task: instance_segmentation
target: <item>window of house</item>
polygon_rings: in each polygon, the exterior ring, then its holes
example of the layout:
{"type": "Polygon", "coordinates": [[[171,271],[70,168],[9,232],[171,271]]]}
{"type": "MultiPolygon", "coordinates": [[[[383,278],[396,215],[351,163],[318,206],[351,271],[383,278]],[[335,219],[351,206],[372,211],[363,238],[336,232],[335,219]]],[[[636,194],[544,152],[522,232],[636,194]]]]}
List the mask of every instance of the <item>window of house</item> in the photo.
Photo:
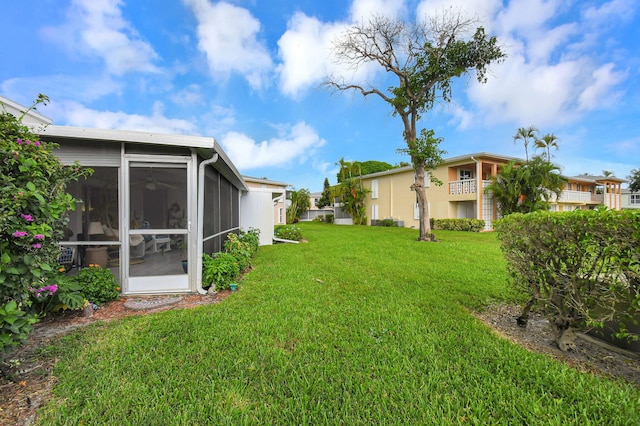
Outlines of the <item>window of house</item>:
{"type": "Polygon", "coordinates": [[[379,205],[376,204],[372,205],[371,219],[373,220],[377,220],[378,218],[378,206],[379,205]]]}
{"type": "Polygon", "coordinates": [[[468,180],[473,178],[473,175],[472,170],[466,169],[459,169],[458,173],[459,175],[459,180],[468,180]]]}
{"type": "Polygon", "coordinates": [[[377,179],[373,179],[371,183],[371,198],[373,199],[377,199],[378,197],[378,181],[377,179]]]}
{"type": "Polygon", "coordinates": [[[631,194],[630,197],[630,204],[640,204],[640,194],[631,194]]]}

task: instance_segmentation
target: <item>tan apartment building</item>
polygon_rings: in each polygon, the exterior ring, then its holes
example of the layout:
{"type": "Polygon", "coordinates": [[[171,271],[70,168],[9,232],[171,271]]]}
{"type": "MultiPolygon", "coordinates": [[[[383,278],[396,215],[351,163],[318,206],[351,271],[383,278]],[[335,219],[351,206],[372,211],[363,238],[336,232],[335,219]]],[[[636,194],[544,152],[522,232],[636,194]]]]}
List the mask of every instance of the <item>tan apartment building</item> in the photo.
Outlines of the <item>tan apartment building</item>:
{"type": "MultiPolygon", "coordinates": [[[[491,181],[491,177],[496,175],[508,161],[524,162],[524,159],[483,152],[449,158],[431,174],[442,182],[440,186],[433,183],[426,177],[427,195],[431,217],[436,219],[453,218],[473,218],[485,220],[485,230],[491,230],[493,221],[499,217],[496,204],[491,194],[484,191],[491,181]]],[[[365,202],[367,207],[368,225],[372,220],[393,219],[406,227],[419,228],[419,213],[417,196],[410,188],[414,181],[414,172],[411,166],[385,171],[362,176],[363,185],[370,190],[365,202]]],[[[621,209],[620,197],[621,191],[620,184],[625,181],[614,177],[581,176],[570,179],[559,200],[552,200],[552,210],[563,211],[592,208],[601,204],[614,209],[621,209]]]]}

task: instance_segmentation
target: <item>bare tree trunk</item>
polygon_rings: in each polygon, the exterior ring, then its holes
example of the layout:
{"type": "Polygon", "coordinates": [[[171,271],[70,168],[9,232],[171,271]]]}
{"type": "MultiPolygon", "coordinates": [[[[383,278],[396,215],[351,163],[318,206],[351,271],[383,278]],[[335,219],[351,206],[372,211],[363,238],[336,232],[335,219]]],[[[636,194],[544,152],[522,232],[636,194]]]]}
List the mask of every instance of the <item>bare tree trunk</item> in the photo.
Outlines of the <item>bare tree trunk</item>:
{"type": "Polygon", "coordinates": [[[425,172],[424,165],[418,165],[415,169],[415,181],[411,188],[416,192],[418,199],[418,204],[420,213],[419,224],[420,222],[419,233],[420,231],[418,241],[435,241],[435,235],[431,232],[430,219],[430,215],[427,197],[426,195],[425,178],[425,172]]]}

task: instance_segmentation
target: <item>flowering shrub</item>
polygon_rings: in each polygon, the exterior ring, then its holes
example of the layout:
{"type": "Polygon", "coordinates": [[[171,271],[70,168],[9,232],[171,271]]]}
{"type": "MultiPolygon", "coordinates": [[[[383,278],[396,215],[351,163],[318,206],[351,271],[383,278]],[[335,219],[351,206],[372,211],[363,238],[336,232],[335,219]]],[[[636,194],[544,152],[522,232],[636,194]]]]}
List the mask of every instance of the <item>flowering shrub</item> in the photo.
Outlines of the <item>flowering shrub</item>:
{"type": "MultiPolygon", "coordinates": [[[[90,170],[82,169],[77,165],[64,167],[53,153],[56,144],[42,142],[22,124],[21,119],[0,110],[0,207],[0,353],[24,340],[36,319],[36,313],[27,313],[31,300],[31,289],[45,288],[55,272],[51,265],[55,265],[60,253],[58,244],[67,220],[65,213],[74,207],[74,200],[65,190],[67,182],[89,174],[90,170]]],[[[48,101],[45,95],[40,95],[34,105],[48,101]]]]}
{"type": "Polygon", "coordinates": [[[31,311],[36,312],[40,315],[44,315],[48,312],[52,312],[69,309],[74,310],[81,309],[88,303],[82,292],[82,287],[74,277],[64,275],[64,267],[59,275],[56,279],[57,284],[49,285],[36,289],[30,289],[32,302],[31,311]]]}
{"type": "Polygon", "coordinates": [[[88,268],[82,268],[74,278],[79,283],[83,297],[95,304],[99,304],[114,300],[118,297],[120,290],[119,285],[114,275],[107,269],[91,263],[88,268]]]}
{"type": "Polygon", "coordinates": [[[275,228],[274,235],[278,238],[295,241],[300,241],[302,238],[301,230],[299,227],[292,225],[283,225],[275,228]]]}

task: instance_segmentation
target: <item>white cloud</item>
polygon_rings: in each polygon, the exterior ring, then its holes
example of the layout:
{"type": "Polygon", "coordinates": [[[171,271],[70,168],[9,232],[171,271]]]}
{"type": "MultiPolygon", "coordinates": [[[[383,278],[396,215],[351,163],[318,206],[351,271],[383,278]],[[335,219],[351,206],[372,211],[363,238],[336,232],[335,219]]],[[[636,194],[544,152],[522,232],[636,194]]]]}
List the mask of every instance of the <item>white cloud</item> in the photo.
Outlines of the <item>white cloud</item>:
{"type": "Polygon", "coordinates": [[[184,0],[185,4],[189,6],[198,21],[197,31],[199,40],[198,47],[206,55],[211,74],[218,79],[227,79],[231,73],[236,72],[244,76],[252,88],[261,89],[268,84],[268,75],[273,66],[270,55],[266,47],[257,38],[260,31],[260,22],[246,9],[224,2],[212,4],[209,0],[184,0]]]}
{"type": "Polygon", "coordinates": [[[591,110],[601,108],[615,104],[616,100],[619,98],[620,94],[613,91],[616,86],[624,80],[625,74],[621,72],[616,72],[612,69],[616,66],[612,63],[607,63],[592,72],[592,83],[583,90],[579,97],[578,105],[581,110],[591,110]]]}
{"type": "Polygon", "coordinates": [[[54,120],[54,124],[93,128],[130,130],[174,134],[196,134],[195,127],[190,121],[170,118],[164,116],[162,103],[156,102],[151,115],[147,116],[136,114],[128,114],[124,112],[100,111],[90,109],[74,101],[60,102],[53,102],[47,108],[46,113],[51,113],[54,120]],[[60,117],[59,121],[54,117],[60,117]]]}
{"type": "Polygon", "coordinates": [[[279,52],[283,62],[277,68],[280,79],[280,88],[284,94],[295,98],[303,91],[319,83],[331,72],[330,68],[335,67],[331,61],[331,54],[332,40],[348,27],[344,24],[324,24],[315,18],[306,16],[302,13],[296,13],[289,21],[287,30],[278,41],[279,52]]]}
{"type": "Polygon", "coordinates": [[[350,9],[351,21],[356,23],[365,22],[374,15],[380,15],[394,18],[402,14],[405,10],[404,0],[354,0],[350,9]]]}
{"type": "Polygon", "coordinates": [[[459,12],[465,17],[478,20],[478,26],[483,26],[488,33],[492,32],[492,25],[494,16],[502,6],[502,0],[477,0],[470,2],[467,0],[422,0],[418,5],[416,11],[416,16],[420,19],[432,17],[436,15],[441,15],[445,11],[451,10],[454,12],[459,12]]]}
{"type": "Polygon", "coordinates": [[[201,91],[201,87],[196,84],[192,84],[172,94],[170,97],[173,102],[183,107],[195,107],[200,106],[204,104],[204,99],[201,91]]]}
{"type": "Polygon", "coordinates": [[[244,170],[269,166],[282,166],[287,165],[294,161],[301,163],[305,162],[315,151],[326,143],[325,139],[320,138],[314,129],[305,123],[301,122],[294,125],[278,136],[267,141],[258,142],[244,134],[236,132],[229,132],[220,139],[220,143],[235,165],[240,169],[244,170]]]}
{"type": "Polygon", "coordinates": [[[135,30],[122,16],[120,8],[124,2],[120,0],[73,0],[72,6],[68,12],[68,21],[59,26],[44,28],[41,33],[49,39],[60,43],[70,51],[77,51],[84,55],[98,57],[104,62],[108,72],[117,75],[121,75],[131,72],[156,72],[157,68],[153,63],[158,57],[151,45],[141,39],[135,30]]]}

